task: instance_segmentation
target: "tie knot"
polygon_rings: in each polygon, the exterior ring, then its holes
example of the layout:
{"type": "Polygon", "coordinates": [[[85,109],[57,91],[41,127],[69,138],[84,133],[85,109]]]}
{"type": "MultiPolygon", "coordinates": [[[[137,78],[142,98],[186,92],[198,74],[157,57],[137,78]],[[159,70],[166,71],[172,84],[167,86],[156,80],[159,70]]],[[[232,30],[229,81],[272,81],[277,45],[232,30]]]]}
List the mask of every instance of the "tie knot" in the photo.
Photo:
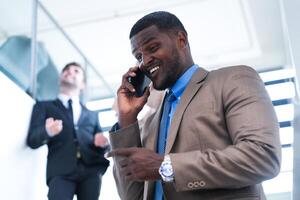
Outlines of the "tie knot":
{"type": "Polygon", "coordinates": [[[68,108],[71,108],[72,106],[72,99],[69,99],[68,102],[68,108]]]}
{"type": "Polygon", "coordinates": [[[176,99],[176,97],[172,91],[173,90],[169,90],[169,92],[168,92],[166,97],[166,101],[171,102],[175,101],[176,99]]]}

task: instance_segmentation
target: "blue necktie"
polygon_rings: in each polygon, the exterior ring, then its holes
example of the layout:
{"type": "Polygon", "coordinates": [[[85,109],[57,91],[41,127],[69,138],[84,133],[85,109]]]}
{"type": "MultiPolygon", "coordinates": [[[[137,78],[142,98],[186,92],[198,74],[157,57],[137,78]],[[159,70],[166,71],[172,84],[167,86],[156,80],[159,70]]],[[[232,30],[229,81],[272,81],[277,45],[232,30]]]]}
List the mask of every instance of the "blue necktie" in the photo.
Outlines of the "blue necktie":
{"type": "MultiPolygon", "coordinates": [[[[165,150],[166,143],[168,134],[168,130],[170,121],[170,116],[169,116],[171,109],[172,104],[176,99],[176,98],[172,91],[170,90],[166,96],[164,102],[163,110],[160,124],[158,141],[157,150],[158,153],[162,155],[164,154],[165,150]]],[[[162,184],[160,180],[155,182],[155,195],[154,200],[161,200],[163,199],[163,195],[162,184]]]]}

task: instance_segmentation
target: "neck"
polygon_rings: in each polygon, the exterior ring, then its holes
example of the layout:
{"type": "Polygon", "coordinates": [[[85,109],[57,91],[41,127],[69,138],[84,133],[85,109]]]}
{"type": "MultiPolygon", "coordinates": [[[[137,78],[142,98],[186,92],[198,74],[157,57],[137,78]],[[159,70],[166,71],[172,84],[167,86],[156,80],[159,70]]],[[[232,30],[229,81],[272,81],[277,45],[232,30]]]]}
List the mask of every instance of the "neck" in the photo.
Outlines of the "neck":
{"type": "Polygon", "coordinates": [[[184,50],[184,54],[182,59],[183,63],[183,66],[185,66],[183,70],[184,71],[188,70],[187,69],[193,65],[194,65],[194,62],[191,54],[189,50],[189,46],[188,49],[187,48],[185,52],[184,50]]]}
{"type": "Polygon", "coordinates": [[[185,66],[183,69],[182,73],[181,74],[181,75],[192,66],[194,65],[194,63],[192,59],[190,59],[186,62],[185,62],[184,66],[185,66]]]}
{"type": "Polygon", "coordinates": [[[190,53],[189,52],[186,56],[186,63],[185,61],[186,66],[190,67],[190,66],[194,65],[194,62],[192,57],[190,53]]]}

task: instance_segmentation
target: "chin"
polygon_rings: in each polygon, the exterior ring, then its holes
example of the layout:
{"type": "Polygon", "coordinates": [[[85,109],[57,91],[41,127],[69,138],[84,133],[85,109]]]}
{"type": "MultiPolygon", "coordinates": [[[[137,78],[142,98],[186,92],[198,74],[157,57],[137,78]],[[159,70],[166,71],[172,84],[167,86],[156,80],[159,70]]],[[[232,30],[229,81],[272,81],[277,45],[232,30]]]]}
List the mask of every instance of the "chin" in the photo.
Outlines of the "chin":
{"type": "Polygon", "coordinates": [[[159,84],[153,83],[153,88],[157,90],[163,90],[167,89],[167,87],[161,84],[159,84]]]}

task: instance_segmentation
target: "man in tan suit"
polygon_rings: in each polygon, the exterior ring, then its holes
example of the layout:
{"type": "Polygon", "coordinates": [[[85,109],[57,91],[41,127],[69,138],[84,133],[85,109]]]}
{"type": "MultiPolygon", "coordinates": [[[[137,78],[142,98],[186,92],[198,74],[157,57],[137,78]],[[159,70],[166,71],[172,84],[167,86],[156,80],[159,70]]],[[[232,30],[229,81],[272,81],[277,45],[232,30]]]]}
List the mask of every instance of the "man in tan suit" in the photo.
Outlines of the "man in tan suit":
{"type": "Polygon", "coordinates": [[[278,122],[270,99],[259,76],[252,68],[245,66],[239,66],[229,67],[209,72],[194,64],[191,54],[186,31],[177,17],[167,12],[154,12],[143,17],[132,27],[130,35],[132,53],[141,64],[140,68],[152,81],[154,88],[158,90],[166,90],[165,98],[156,112],[149,116],[141,130],[138,125],[137,116],[147,101],[150,92],[148,88],[142,97],[136,97],[134,87],[128,82],[128,78],[136,75],[137,67],[132,68],[123,76],[121,85],[118,91],[118,106],[119,114],[118,122],[109,133],[113,151],[108,154],[114,158],[114,174],[119,194],[122,200],[232,200],[260,200],[265,198],[261,182],[274,177],[280,172],[281,151],[278,122]]]}

